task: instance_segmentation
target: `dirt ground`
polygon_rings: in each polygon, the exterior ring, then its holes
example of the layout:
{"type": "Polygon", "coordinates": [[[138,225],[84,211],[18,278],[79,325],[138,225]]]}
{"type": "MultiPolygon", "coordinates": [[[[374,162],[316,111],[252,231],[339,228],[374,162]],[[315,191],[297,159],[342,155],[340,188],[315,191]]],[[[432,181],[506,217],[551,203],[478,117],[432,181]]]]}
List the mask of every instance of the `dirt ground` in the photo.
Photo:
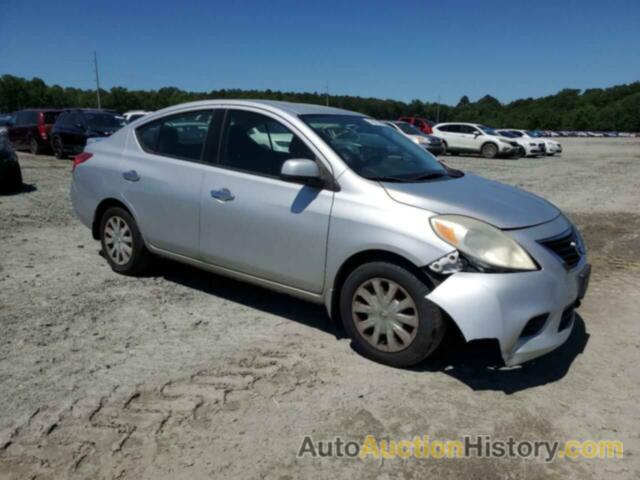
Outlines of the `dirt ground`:
{"type": "Polygon", "coordinates": [[[166,261],[159,262],[152,273],[142,278],[127,278],[113,273],[99,254],[99,245],[74,217],[69,200],[70,162],[20,154],[26,188],[23,193],[0,197],[0,479],[40,478],[170,479],[231,478],[405,478],[640,478],[640,368],[640,139],[563,139],[565,151],[561,157],[512,160],[446,157],[449,164],[534,191],[560,206],[583,230],[595,272],[569,342],[551,354],[516,369],[495,368],[484,348],[459,345],[455,338],[432,360],[412,370],[397,370],[358,357],[340,329],[332,325],[321,307],[166,261]],[[412,459],[295,458],[305,434],[319,440],[343,439],[361,441],[367,434],[396,439],[425,435],[442,440],[485,434],[498,439],[576,440],[623,440],[624,459],[559,459],[548,463],[532,459],[412,459]]]}

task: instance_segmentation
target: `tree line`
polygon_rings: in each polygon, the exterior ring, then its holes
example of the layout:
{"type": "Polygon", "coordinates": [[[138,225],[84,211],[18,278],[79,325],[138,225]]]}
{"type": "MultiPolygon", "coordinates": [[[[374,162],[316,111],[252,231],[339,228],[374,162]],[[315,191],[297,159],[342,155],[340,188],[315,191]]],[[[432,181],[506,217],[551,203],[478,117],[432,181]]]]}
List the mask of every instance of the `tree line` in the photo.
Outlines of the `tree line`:
{"type": "MultiPolygon", "coordinates": [[[[207,99],[252,99],[256,98],[318,104],[328,104],[335,107],[361,112],[376,118],[393,119],[403,115],[421,116],[432,120],[477,122],[493,126],[530,129],[614,131],[640,131],[640,81],[603,89],[565,89],[553,95],[537,98],[520,99],[504,104],[488,94],[473,103],[464,95],[455,106],[422,101],[418,99],[407,102],[394,100],[341,95],[327,95],[316,92],[286,92],[267,90],[222,89],[205,92],[191,92],[172,87],[166,87],[155,90],[129,90],[123,86],[100,91],[102,107],[122,112],[129,110],[156,110],[179,103],[207,99]]],[[[23,108],[40,107],[62,108],[69,107],[96,107],[96,91],[47,84],[40,78],[27,79],[5,74],[0,77],[0,112],[12,112],[23,108]]]]}

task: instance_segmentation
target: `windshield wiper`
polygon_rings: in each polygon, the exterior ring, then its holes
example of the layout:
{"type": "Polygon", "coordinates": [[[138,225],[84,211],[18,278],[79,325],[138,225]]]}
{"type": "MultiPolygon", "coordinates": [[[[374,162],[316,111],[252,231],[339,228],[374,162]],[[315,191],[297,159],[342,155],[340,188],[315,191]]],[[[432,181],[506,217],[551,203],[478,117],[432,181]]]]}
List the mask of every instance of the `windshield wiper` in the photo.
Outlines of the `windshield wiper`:
{"type": "Polygon", "coordinates": [[[445,176],[449,176],[448,175],[447,173],[439,172],[431,172],[423,174],[413,177],[412,177],[407,180],[411,182],[427,180],[438,178],[445,176]]]}
{"type": "Polygon", "coordinates": [[[412,181],[412,179],[404,177],[386,176],[368,176],[364,178],[366,178],[370,180],[386,182],[408,182],[412,181]]]}

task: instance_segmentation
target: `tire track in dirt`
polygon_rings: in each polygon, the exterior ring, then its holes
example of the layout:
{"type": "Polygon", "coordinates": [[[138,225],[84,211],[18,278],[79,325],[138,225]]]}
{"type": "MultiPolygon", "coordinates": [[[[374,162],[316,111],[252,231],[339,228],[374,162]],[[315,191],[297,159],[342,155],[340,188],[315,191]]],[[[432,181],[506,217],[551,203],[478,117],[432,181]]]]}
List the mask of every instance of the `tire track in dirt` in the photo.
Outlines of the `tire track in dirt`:
{"type": "Polygon", "coordinates": [[[248,409],[252,402],[262,402],[268,397],[286,394],[286,390],[278,389],[283,383],[277,379],[289,380],[300,366],[303,357],[266,351],[230,362],[223,367],[201,370],[186,378],[172,379],[161,385],[140,385],[133,388],[116,388],[107,395],[82,397],[59,405],[44,406],[38,409],[21,424],[0,436],[0,478],[13,479],[38,478],[136,478],[166,450],[171,448],[184,430],[197,429],[199,425],[213,425],[225,408],[236,410],[238,398],[256,397],[249,402],[243,402],[248,409]],[[260,393],[256,391],[256,384],[263,380],[268,380],[260,393]]]}

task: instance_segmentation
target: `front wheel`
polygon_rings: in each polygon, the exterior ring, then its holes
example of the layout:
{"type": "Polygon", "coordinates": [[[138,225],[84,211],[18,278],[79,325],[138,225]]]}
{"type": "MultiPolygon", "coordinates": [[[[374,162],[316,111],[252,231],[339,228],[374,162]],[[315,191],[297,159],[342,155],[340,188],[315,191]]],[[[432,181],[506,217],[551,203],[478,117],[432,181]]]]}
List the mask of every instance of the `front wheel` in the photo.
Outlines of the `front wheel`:
{"type": "Polygon", "coordinates": [[[442,341],[446,324],[438,307],[425,298],[430,291],[429,287],[412,273],[403,267],[388,262],[373,262],[358,267],[347,277],[341,291],[340,302],[340,310],[345,328],[358,352],[375,361],[397,367],[407,367],[419,363],[432,353],[442,341]]]}
{"type": "Polygon", "coordinates": [[[150,254],[146,248],[142,237],[135,221],[128,211],[120,207],[110,207],[103,215],[100,226],[100,235],[103,253],[109,264],[115,272],[127,275],[135,275],[141,273],[148,267],[150,260],[150,254]]]}

